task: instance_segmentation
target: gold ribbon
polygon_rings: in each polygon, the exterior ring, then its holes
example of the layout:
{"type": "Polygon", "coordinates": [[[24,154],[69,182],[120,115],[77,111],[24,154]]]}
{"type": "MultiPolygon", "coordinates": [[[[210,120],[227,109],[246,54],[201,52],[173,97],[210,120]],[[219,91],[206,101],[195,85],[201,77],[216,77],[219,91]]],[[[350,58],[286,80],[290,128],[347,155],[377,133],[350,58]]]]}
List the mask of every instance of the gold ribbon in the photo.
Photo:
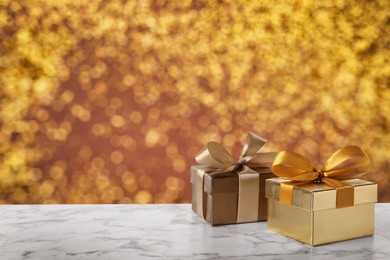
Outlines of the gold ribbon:
{"type": "Polygon", "coordinates": [[[310,183],[324,183],[331,187],[336,188],[336,208],[348,207],[354,205],[354,186],[341,181],[344,180],[357,178],[367,173],[370,165],[370,161],[366,153],[360,148],[356,146],[348,146],[338,150],[327,160],[323,169],[316,169],[310,161],[304,157],[296,153],[285,151],[278,153],[273,163],[272,168],[273,173],[278,176],[285,179],[291,180],[293,182],[281,183],[280,188],[280,202],[285,204],[292,205],[293,195],[293,190],[294,186],[302,185],[310,183]]]}
{"type": "Polygon", "coordinates": [[[230,153],[220,144],[216,142],[209,142],[197,155],[195,159],[200,164],[206,166],[206,168],[198,172],[196,180],[196,193],[197,205],[196,210],[198,214],[204,217],[203,206],[203,198],[204,174],[205,172],[212,177],[222,177],[238,175],[239,179],[238,209],[237,222],[244,222],[257,221],[258,215],[258,195],[253,195],[259,193],[259,174],[250,168],[259,167],[268,167],[275,157],[275,153],[263,153],[261,152],[267,141],[253,133],[249,133],[240,156],[238,160],[234,160],[230,153]]]}

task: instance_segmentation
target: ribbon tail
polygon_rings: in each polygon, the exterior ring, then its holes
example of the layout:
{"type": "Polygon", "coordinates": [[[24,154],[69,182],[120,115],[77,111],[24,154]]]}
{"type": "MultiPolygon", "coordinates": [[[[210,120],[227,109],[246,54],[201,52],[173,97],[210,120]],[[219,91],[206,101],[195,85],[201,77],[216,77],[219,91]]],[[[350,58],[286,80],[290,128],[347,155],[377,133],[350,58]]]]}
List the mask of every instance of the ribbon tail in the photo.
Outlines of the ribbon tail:
{"type": "Polygon", "coordinates": [[[280,203],[286,204],[291,206],[292,204],[293,194],[293,190],[294,186],[290,184],[286,183],[281,183],[280,186],[280,190],[279,199],[280,203]]]}
{"type": "Polygon", "coordinates": [[[273,152],[269,152],[267,153],[259,153],[254,156],[248,160],[249,161],[245,164],[250,167],[252,166],[255,167],[271,167],[273,162],[275,158],[277,153],[273,152]]]}
{"type": "Polygon", "coordinates": [[[238,202],[237,223],[250,222],[257,221],[258,217],[259,198],[258,193],[259,195],[259,175],[250,173],[248,174],[239,174],[239,185],[238,202]]]}
{"type": "Polygon", "coordinates": [[[195,183],[196,191],[196,213],[202,217],[205,218],[205,215],[203,209],[204,202],[203,201],[204,180],[204,171],[200,170],[198,170],[196,176],[196,185],[195,183]]]}

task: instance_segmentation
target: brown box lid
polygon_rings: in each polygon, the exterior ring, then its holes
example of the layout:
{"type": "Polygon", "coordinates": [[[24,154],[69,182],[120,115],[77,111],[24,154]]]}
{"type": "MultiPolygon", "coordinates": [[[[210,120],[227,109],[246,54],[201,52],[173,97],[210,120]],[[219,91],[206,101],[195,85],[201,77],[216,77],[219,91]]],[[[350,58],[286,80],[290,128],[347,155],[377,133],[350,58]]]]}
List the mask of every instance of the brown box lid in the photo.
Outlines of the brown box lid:
{"type": "MultiPolygon", "coordinates": [[[[226,176],[220,177],[216,176],[212,177],[206,173],[204,177],[204,191],[210,194],[217,193],[237,193],[239,184],[238,175],[226,176]]],[[[259,174],[260,178],[260,191],[265,191],[265,184],[264,179],[269,178],[269,174],[273,174],[270,168],[263,167],[253,168],[254,172],[255,171],[259,174]]],[[[201,165],[191,166],[191,183],[195,182],[197,171],[201,171],[206,167],[201,165]]]]}

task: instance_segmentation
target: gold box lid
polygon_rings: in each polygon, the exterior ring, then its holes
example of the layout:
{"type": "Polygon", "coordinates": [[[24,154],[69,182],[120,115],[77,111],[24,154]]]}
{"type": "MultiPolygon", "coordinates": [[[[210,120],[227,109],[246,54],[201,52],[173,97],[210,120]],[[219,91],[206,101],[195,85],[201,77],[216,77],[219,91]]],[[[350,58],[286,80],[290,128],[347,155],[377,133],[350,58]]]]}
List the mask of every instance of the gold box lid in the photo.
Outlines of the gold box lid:
{"type": "MultiPolygon", "coordinates": [[[[336,189],[329,186],[323,183],[312,183],[294,187],[293,192],[293,198],[292,205],[309,211],[315,211],[336,208],[336,189]]],[[[344,180],[343,182],[355,186],[354,197],[354,205],[369,203],[373,203],[377,201],[377,183],[359,179],[344,180]]],[[[265,194],[267,198],[279,201],[280,184],[284,182],[289,182],[291,181],[280,178],[272,178],[266,180],[266,185],[265,194]]]]}

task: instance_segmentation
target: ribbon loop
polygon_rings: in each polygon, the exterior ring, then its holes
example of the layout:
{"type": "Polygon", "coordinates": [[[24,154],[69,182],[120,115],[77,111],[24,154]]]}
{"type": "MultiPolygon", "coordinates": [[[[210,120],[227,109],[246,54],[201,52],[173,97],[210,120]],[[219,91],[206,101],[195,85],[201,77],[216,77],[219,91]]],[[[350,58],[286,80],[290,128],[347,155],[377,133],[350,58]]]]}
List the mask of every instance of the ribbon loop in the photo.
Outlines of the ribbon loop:
{"type": "Polygon", "coordinates": [[[241,153],[240,158],[242,158],[249,155],[252,155],[260,153],[267,142],[266,140],[256,135],[251,132],[249,132],[247,136],[246,141],[244,145],[241,153]]]}
{"type": "Polygon", "coordinates": [[[216,142],[209,142],[206,146],[201,149],[201,150],[197,155],[195,159],[199,164],[218,169],[224,169],[228,167],[234,163],[234,161],[230,153],[220,144],[216,142]]]}
{"type": "Polygon", "coordinates": [[[353,206],[354,186],[341,182],[343,180],[356,178],[368,173],[367,167],[370,165],[370,161],[366,153],[360,148],[356,146],[349,146],[337,150],[326,162],[324,169],[316,169],[308,159],[296,153],[284,151],[278,153],[272,166],[272,170],[274,174],[282,178],[297,182],[286,183],[280,186],[280,195],[284,199],[280,202],[292,205],[293,187],[299,185],[310,183],[324,183],[331,187],[336,188],[336,207],[342,207],[353,206]]]}
{"type": "Polygon", "coordinates": [[[363,167],[370,165],[370,161],[368,156],[367,155],[360,147],[353,146],[349,146],[338,150],[326,161],[324,171],[329,172],[345,164],[344,168],[350,169],[354,167],[358,168],[363,167]]]}

